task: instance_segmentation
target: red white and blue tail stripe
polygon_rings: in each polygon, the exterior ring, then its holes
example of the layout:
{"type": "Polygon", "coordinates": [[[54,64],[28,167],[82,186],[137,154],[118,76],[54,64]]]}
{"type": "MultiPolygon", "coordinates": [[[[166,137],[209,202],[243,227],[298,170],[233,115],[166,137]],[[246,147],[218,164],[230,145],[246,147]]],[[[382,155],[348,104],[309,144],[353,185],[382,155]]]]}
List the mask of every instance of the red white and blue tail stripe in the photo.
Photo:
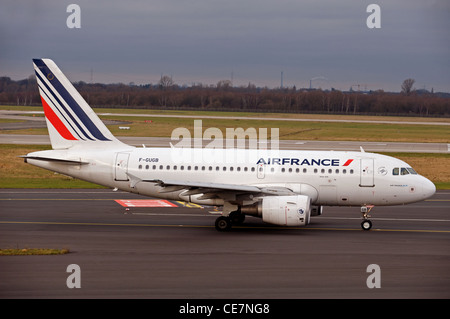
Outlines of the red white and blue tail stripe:
{"type": "Polygon", "coordinates": [[[42,102],[52,145],[54,149],[58,149],[69,148],[81,142],[119,142],[110,132],[79,93],[52,60],[48,59],[33,59],[33,62],[42,102]]]}

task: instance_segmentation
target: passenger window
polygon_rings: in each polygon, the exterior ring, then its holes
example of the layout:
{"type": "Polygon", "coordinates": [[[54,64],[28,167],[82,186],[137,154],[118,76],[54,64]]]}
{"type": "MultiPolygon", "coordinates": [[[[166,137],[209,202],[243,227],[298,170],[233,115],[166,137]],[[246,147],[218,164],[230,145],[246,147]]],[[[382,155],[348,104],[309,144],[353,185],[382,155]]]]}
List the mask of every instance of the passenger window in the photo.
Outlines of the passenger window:
{"type": "Polygon", "coordinates": [[[393,171],[393,175],[399,175],[399,168],[394,168],[393,171]]]}

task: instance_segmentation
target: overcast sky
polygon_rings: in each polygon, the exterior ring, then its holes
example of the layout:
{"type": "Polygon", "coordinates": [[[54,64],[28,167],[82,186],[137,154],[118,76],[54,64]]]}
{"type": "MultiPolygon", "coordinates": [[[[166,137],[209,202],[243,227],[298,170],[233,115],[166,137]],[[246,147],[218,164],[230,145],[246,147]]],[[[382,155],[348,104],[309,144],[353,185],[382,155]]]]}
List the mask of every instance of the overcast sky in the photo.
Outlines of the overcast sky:
{"type": "Polygon", "coordinates": [[[0,0],[0,76],[8,76],[16,80],[26,78],[33,73],[31,59],[45,57],[53,59],[72,81],[90,81],[92,69],[94,82],[113,83],[156,83],[162,74],[171,75],[176,83],[189,85],[193,83],[215,84],[220,80],[233,79],[234,86],[246,85],[250,82],[258,86],[279,87],[283,70],[284,86],[309,87],[311,78],[313,87],[347,90],[353,85],[372,90],[400,91],[403,80],[410,77],[416,80],[415,87],[438,91],[450,92],[450,0],[401,0],[393,1],[305,0],[130,0],[126,1],[98,0],[50,0],[44,1],[0,0]],[[381,9],[381,29],[369,29],[366,24],[367,5],[377,3],[381,9]],[[65,11],[70,3],[77,3],[81,9],[81,29],[69,29],[65,22],[70,14],[65,11]]]}

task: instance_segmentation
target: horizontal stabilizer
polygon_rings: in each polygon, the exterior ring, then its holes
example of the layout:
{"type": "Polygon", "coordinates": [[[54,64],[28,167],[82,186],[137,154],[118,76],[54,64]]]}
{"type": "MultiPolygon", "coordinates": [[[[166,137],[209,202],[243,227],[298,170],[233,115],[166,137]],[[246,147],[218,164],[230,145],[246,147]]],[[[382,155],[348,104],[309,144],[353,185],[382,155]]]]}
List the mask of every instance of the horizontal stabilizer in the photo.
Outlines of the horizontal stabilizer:
{"type": "Polygon", "coordinates": [[[90,164],[88,163],[90,162],[85,162],[78,160],[72,160],[56,158],[44,157],[33,156],[29,156],[25,155],[26,156],[19,156],[20,158],[24,158],[26,164],[28,159],[43,161],[52,162],[57,162],[65,164],[78,165],[90,164]]]}

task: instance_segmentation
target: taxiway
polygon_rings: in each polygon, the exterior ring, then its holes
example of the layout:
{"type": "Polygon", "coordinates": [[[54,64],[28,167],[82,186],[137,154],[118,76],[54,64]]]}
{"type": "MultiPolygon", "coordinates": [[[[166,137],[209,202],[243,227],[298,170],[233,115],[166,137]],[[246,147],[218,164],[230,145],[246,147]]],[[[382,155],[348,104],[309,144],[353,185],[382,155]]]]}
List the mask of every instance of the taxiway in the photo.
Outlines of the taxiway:
{"type": "Polygon", "coordinates": [[[70,254],[54,256],[0,256],[0,298],[169,298],[240,299],[381,298],[450,298],[450,191],[439,191],[429,200],[406,206],[376,207],[371,215],[374,226],[370,232],[361,230],[359,208],[341,208],[325,207],[324,215],[312,217],[311,225],[301,228],[288,228],[266,225],[256,218],[248,217],[242,227],[235,227],[229,232],[217,232],[214,227],[215,215],[209,213],[210,208],[186,207],[179,201],[163,207],[126,207],[115,200],[149,200],[141,196],[104,189],[88,190],[2,189],[0,193],[0,248],[69,248],[70,254]],[[69,264],[78,264],[81,270],[81,289],[69,289],[65,283],[69,274],[66,270],[69,264]],[[369,275],[366,268],[372,264],[379,265],[381,270],[381,288],[368,288],[366,281],[369,275]]]}

